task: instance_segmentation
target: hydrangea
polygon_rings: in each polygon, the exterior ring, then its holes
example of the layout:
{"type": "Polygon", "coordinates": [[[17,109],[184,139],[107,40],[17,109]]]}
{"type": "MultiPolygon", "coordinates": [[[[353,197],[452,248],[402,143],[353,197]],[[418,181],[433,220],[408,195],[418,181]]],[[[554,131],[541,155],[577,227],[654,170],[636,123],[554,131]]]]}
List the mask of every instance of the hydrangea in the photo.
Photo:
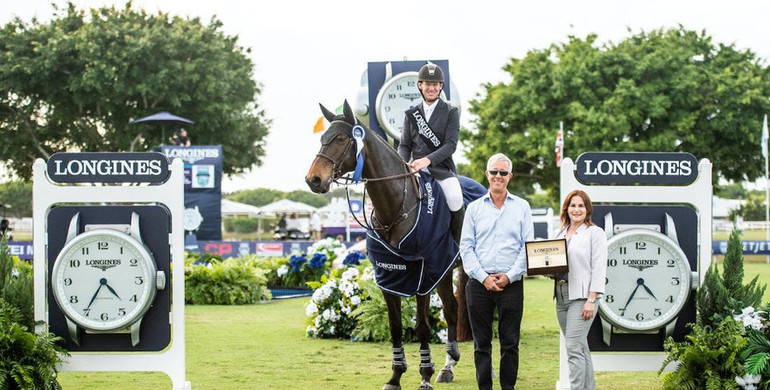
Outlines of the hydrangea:
{"type": "Polygon", "coordinates": [[[355,266],[360,265],[360,261],[364,259],[366,259],[366,255],[363,253],[359,251],[351,251],[351,252],[347,254],[347,255],[343,261],[343,265],[350,266],[355,266]]]}
{"type": "Polygon", "coordinates": [[[306,314],[310,319],[310,324],[306,330],[307,335],[311,337],[328,337],[349,338],[356,325],[356,320],[351,315],[354,309],[363,302],[361,298],[362,290],[359,284],[358,269],[346,269],[341,275],[324,280],[322,284],[316,288],[306,306],[306,314]]]}
{"type": "Polygon", "coordinates": [[[741,313],[733,316],[735,320],[742,323],[744,329],[752,328],[758,331],[762,331],[765,326],[761,315],[765,313],[762,311],[757,311],[752,307],[750,306],[743,309],[741,313]]]}
{"type": "Polygon", "coordinates": [[[289,266],[285,264],[283,265],[276,270],[278,277],[282,277],[288,273],[289,271],[289,266]]]}
{"type": "Polygon", "coordinates": [[[307,262],[307,258],[305,254],[297,255],[295,254],[290,257],[289,264],[291,267],[291,272],[298,272],[303,264],[307,262]]]}
{"type": "Polygon", "coordinates": [[[743,390],[756,390],[761,378],[761,375],[753,375],[747,374],[742,377],[735,377],[736,383],[741,386],[743,390]]]}

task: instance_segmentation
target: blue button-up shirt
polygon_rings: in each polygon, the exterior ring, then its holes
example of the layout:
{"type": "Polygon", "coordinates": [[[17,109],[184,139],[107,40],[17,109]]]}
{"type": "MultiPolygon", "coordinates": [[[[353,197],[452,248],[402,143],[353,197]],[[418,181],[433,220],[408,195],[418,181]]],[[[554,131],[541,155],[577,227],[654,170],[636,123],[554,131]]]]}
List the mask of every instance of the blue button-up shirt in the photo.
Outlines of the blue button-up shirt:
{"type": "Polygon", "coordinates": [[[532,241],[534,231],[530,206],[527,201],[508,192],[502,208],[498,209],[491,200],[489,193],[468,205],[465,215],[460,246],[460,251],[465,272],[471,277],[483,283],[487,276],[496,273],[505,273],[511,283],[520,280],[526,271],[526,260],[525,241],[532,241]]]}

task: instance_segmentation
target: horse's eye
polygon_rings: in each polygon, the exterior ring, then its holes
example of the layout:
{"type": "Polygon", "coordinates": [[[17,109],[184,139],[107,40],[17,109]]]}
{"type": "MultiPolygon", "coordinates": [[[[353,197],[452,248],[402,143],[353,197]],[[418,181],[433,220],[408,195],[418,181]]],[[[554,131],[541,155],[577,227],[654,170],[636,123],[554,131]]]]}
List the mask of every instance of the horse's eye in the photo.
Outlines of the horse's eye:
{"type": "Polygon", "coordinates": [[[336,143],[341,143],[339,144],[346,142],[346,137],[340,136],[341,137],[337,137],[335,140],[336,143]]]}

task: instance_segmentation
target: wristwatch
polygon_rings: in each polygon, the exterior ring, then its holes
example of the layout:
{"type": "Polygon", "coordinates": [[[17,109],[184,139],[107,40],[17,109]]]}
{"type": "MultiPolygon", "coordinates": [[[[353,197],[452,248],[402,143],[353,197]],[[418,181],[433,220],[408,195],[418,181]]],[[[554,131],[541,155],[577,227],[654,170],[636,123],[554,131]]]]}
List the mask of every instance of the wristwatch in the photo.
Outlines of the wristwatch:
{"type": "Polygon", "coordinates": [[[602,326],[604,343],[610,346],[612,333],[657,333],[664,328],[666,337],[672,334],[679,314],[688,301],[689,294],[698,284],[697,274],[692,272],[689,261],[679,245],[674,222],[670,215],[665,214],[665,234],[661,233],[659,225],[614,225],[611,212],[605,216],[605,231],[608,237],[608,250],[607,271],[605,292],[599,304],[599,309],[602,326]]]}
{"type": "Polygon", "coordinates": [[[596,301],[596,299],[594,298],[589,298],[591,297],[587,298],[587,301],[591,303],[595,303],[596,301]]]}
{"type": "Polygon", "coordinates": [[[86,333],[130,333],[132,345],[136,346],[140,340],[140,328],[142,319],[154,301],[157,291],[166,288],[166,274],[158,269],[152,253],[143,243],[140,231],[139,215],[132,212],[130,225],[85,225],[85,232],[79,232],[80,214],[76,213],[71,219],[65,245],[56,257],[50,278],[53,295],[57,304],[65,316],[70,337],[76,345],[80,345],[80,328],[84,329],[86,333]]]}

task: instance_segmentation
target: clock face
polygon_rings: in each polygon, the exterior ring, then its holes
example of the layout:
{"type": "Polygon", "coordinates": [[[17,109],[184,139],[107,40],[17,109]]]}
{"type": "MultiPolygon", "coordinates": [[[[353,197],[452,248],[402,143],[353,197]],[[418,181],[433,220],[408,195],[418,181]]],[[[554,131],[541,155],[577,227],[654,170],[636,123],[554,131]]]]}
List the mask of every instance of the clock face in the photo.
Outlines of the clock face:
{"type": "Polygon", "coordinates": [[[185,208],[183,216],[183,226],[186,231],[192,231],[197,230],[200,226],[203,220],[202,216],[197,207],[193,208],[185,208]]]}
{"type": "Polygon", "coordinates": [[[634,229],[614,235],[608,243],[607,278],[604,294],[599,304],[600,312],[603,318],[618,327],[633,331],[653,330],[664,326],[676,317],[686,302],[690,291],[691,268],[685,254],[677,244],[666,235],[645,229],[634,229]]]}
{"type": "Polygon", "coordinates": [[[54,296],[59,306],[67,317],[85,329],[101,331],[109,331],[123,329],[135,322],[145,314],[156,294],[156,266],[151,254],[139,241],[128,235],[111,229],[99,229],[80,234],[67,243],[57,257],[52,271],[51,280],[54,296]]]}
{"type": "Polygon", "coordinates": [[[396,139],[400,139],[400,135],[403,128],[405,117],[405,111],[414,106],[422,102],[422,97],[417,85],[418,72],[408,72],[400,73],[394,76],[383,85],[376,98],[375,105],[377,117],[382,128],[392,137],[396,139]]]}

